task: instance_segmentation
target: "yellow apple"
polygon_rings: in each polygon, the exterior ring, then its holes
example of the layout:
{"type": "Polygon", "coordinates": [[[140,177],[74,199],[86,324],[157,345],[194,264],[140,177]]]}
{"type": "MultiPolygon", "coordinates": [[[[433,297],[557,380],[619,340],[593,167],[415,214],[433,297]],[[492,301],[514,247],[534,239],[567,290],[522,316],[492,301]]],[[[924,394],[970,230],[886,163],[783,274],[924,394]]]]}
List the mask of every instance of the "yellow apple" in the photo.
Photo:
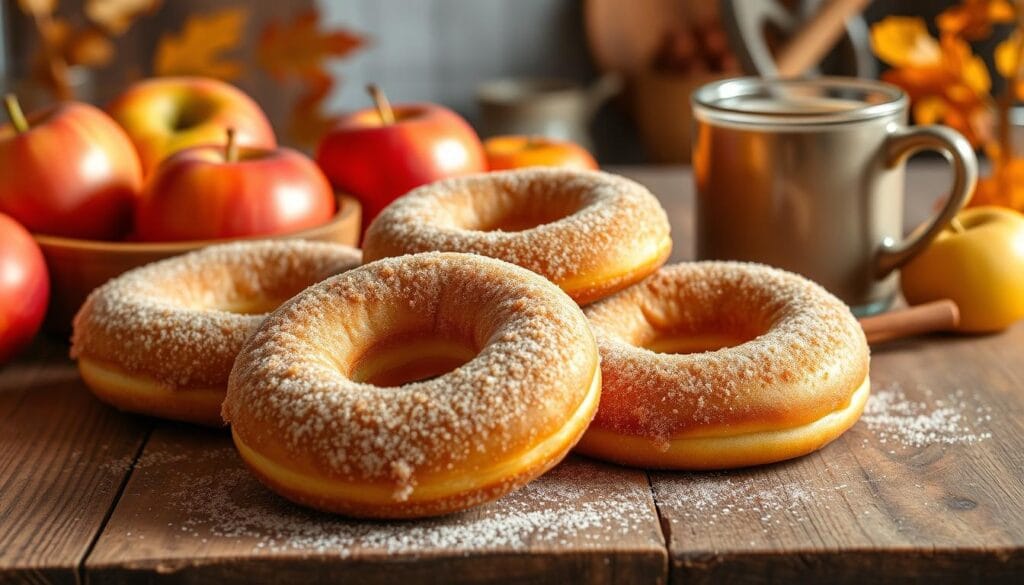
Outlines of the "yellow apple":
{"type": "Polygon", "coordinates": [[[216,79],[199,77],[164,77],[144,80],[132,85],[108,106],[108,112],[123,127],[135,146],[142,164],[144,176],[149,176],[164,158],[184,149],[205,144],[221,144],[228,128],[234,128],[237,145],[264,148],[276,148],[276,141],[272,127],[259,105],[246,94],[232,85],[216,79]]]}
{"type": "Polygon", "coordinates": [[[1024,215],[1006,208],[990,206],[969,208],[958,215],[956,221],[948,227],[921,253],[904,266],[901,276],[903,293],[909,303],[916,304],[943,298],[953,299],[959,307],[961,315],[960,332],[986,332],[1002,330],[1024,317],[1024,215]]]}

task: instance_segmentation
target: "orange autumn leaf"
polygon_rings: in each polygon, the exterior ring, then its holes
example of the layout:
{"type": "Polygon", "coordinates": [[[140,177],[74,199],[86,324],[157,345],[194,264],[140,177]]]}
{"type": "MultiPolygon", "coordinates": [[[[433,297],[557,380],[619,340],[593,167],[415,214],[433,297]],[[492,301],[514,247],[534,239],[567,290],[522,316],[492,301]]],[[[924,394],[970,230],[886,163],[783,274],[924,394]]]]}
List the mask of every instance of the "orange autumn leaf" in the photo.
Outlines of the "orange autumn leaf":
{"type": "Polygon", "coordinates": [[[260,63],[266,70],[279,79],[289,75],[318,77],[324,70],[326,59],[342,57],[361,47],[366,41],[360,36],[344,30],[321,31],[319,27],[319,15],[314,9],[299,14],[288,26],[273,21],[264,29],[260,39],[257,57],[260,63]]]}
{"type": "Polygon", "coordinates": [[[239,44],[248,13],[245,8],[229,8],[208,14],[191,16],[186,22],[180,34],[176,36],[167,34],[160,39],[154,59],[154,74],[160,76],[187,75],[207,76],[228,80],[236,79],[242,74],[243,66],[239,61],[225,59],[224,53],[236,48],[239,44]]]}
{"type": "Polygon", "coordinates": [[[1024,158],[1014,158],[1005,162],[996,164],[993,171],[989,176],[979,179],[975,192],[968,206],[997,205],[1012,208],[1024,213],[1024,158]]]}
{"type": "Polygon", "coordinates": [[[937,40],[929,34],[923,19],[903,17],[888,17],[871,28],[872,46],[879,57],[894,68],[882,73],[882,79],[902,87],[912,101],[915,120],[920,123],[943,123],[961,132],[975,145],[983,144],[991,138],[992,118],[990,90],[991,80],[985,63],[973,53],[965,39],[947,33],[937,40]]]}
{"type": "Polygon", "coordinates": [[[1016,16],[1013,3],[1008,0],[964,0],[961,4],[948,8],[937,17],[936,22],[941,32],[961,36],[970,40],[977,40],[985,38],[991,34],[993,24],[1013,22],[1016,16]]]}
{"type": "Polygon", "coordinates": [[[51,17],[39,23],[39,32],[51,53],[38,55],[36,67],[47,67],[47,56],[57,56],[69,65],[83,65],[89,67],[100,67],[108,64],[113,60],[115,49],[112,41],[101,31],[91,26],[77,28],[69,21],[60,17],[51,17]]]}
{"type": "Polygon", "coordinates": [[[17,4],[22,12],[27,15],[34,16],[47,16],[53,14],[57,5],[57,0],[18,0],[17,4]]]}
{"type": "Polygon", "coordinates": [[[139,16],[155,12],[162,5],[162,0],[87,0],[84,5],[83,10],[88,19],[112,35],[119,35],[124,33],[139,16]]]}
{"type": "Polygon", "coordinates": [[[334,78],[325,68],[328,59],[344,57],[363,46],[366,41],[362,36],[345,30],[321,30],[318,13],[313,9],[298,15],[290,24],[282,25],[273,21],[262,32],[259,43],[257,58],[262,67],[278,80],[295,79],[303,85],[303,92],[294,104],[288,127],[289,136],[297,143],[310,145],[315,144],[326,130],[332,126],[337,117],[323,112],[323,103],[333,87],[334,78]]]}
{"type": "Polygon", "coordinates": [[[991,88],[991,80],[988,69],[983,59],[973,54],[970,45],[962,39],[945,34],[940,41],[943,67],[950,79],[959,82],[952,84],[956,92],[962,89],[970,90],[975,96],[987,96],[991,88]]]}
{"type": "Polygon", "coordinates": [[[308,77],[305,84],[306,89],[293,106],[287,130],[290,137],[298,144],[311,145],[317,144],[325,132],[333,126],[337,120],[338,116],[324,113],[323,103],[333,86],[333,79],[326,74],[317,78],[308,77]]]}
{"type": "Polygon", "coordinates": [[[65,57],[68,63],[74,65],[82,65],[90,67],[101,67],[107,65],[113,60],[115,52],[114,44],[109,37],[92,26],[79,29],[73,33],[67,41],[64,51],[65,57]]]}
{"type": "Polygon", "coordinates": [[[998,44],[993,55],[996,69],[1003,78],[1010,78],[1019,68],[1018,59],[1020,55],[1021,47],[1021,38],[1019,33],[1016,31],[1006,39],[998,44]]]}
{"type": "Polygon", "coordinates": [[[1006,39],[997,45],[994,52],[994,61],[996,69],[1002,77],[1008,80],[1013,80],[1014,88],[1014,96],[1018,99],[1024,99],[1024,79],[1022,79],[1020,62],[1024,48],[1021,43],[1021,36],[1020,31],[1015,31],[1006,39]]]}
{"type": "Polygon", "coordinates": [[[923,19],[915,17],[889,16],[871,27],[871,45],[876,55],[883,61],[893,67],[924,67],[936,65],[941,61],[942,53],[940,45],[929,33],[923,19]]]}

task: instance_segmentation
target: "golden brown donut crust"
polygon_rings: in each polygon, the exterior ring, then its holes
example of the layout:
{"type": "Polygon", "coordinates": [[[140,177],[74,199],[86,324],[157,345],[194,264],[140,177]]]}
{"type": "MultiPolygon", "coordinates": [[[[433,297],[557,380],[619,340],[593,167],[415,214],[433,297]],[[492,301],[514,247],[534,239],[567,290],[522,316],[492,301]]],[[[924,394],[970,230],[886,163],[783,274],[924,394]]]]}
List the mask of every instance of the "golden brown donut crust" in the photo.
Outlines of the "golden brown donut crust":
{"type": "Polygon", "coordinates": [[[447,251],[473,253],[496,258],[527,268],[555,282],[581,305],[618,291],[650,274],[667,259],[672,248],[667,217],[656,198],[644,187],[630,180],[603,172],[548,168],[534,168],[449,179],[418,188],[389,205],[370,225],[363,243],[366,261],[426,251],[447,251]]]}
{"type": "Polygon", "coordinates": [[[131,411],[208,424],[219,424],[219,402],[197,414],[194,408],[175,409],[169,392],[179,393],[183,401],[200,398],[199,394],[224,393],[232,364],[243,343],[270,310],[304,288],[331,275],[357,266],[362,258],[358,250],[346,246],[298,241],[252,241],[213,246],[199,251],[153,263],[125,273],[92,292],[74,319],[71,354],[77,360],[88,384],[114,387],[94,388],[98,396],[117,407],[131,411]],[[129,396],[132,385],[139,385],[141,391],[129,396]]]}
{"type": "MultiPolygon", "coordinates": [[[[697,262],[666,266],[637,285],[584,309],[597,338],[602,358],[603,384],[602,403],[591,427],[595,435],[643,438],[666,451],[673,441],[745,435],[795,429],[850,407],[854,421],[862,404],[850,406],[853,394],[866,384],[870,354],[862,330],[846,306],[823,288],[800,276],[761,265],[732,262],[697,262]],[[695,353],[659,353],[646,348],[661,338],[680,338],[706,336],[736,340],[739,345],[695,353]]],[[[590,443],[585,437],[580,446],[585,453],[601,456],[590,443]]],[[[722,461],[768,462],[729,456],[722,461]]],[[[692,467],[715,467],[705,461],[692,467]]]]}
{"type": "Polygon", "coordinates": [[[428,253],[376,261],[312,287],[274,312],[245,345],[233,369],[223,410],[244,459],[271,488],[300,503],[350,515],[398,518],[442,514],[493,499],[527,482],[558,462],[580,437],[596,410],[600,384],[597,349],[585,317],[573,301],[550,282],[526,270],[500,261],[470,254],[428,253]],[[456,342],[469,347],[476,357],[438,377],[388,388],[352,379],[370,349],[387,340],[402,336],[456,342]]]}

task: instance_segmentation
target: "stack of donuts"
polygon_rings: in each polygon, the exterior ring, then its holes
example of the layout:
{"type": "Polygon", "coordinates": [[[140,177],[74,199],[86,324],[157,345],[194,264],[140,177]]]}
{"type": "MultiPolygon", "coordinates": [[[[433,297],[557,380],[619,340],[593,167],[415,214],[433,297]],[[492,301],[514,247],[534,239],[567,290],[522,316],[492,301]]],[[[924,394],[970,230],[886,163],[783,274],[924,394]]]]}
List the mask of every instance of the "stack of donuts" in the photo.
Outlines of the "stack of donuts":
{"type": "Polygon", "coordinates": [[[537,168],[443,180],[417,189],[392,203],[369,226],[362,251],[338,245],[278,241],[225,244],[145,266],[115,279],[93,292],[75,318],[72,351],[85,382],[100,399],[127,411],[209,425],[230,424],[234,442],[245,464],[271,489],[300,504],[356,517],[405,518],[449,513],[500,497],[554,467],[570,450],[626,465],[666,469],[712,469],[763,464],[810,453],[836,438],[857,420],[869,394],[869,352],[861,329],[845,304],[801,276],[760,265],[724,262],[665,264],[672,246],[666,214],[652,194],[635,182],[608,173],[537,168]]]}

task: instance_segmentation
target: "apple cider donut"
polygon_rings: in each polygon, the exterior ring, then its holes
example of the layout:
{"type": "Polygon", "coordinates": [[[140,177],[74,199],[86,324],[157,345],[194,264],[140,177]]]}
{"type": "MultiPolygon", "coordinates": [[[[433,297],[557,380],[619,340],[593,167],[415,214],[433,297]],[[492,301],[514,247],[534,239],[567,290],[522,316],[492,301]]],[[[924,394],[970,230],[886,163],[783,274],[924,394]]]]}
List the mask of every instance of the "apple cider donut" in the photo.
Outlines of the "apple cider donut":
{"type": "Polygon", "coordinates": [[[602,356],[603,394],[599,412],[577,449],[584,454],[624,464],[652,468],[679,469],[719,469],[761,464],[792,458],[817,450],[843,433],[858,420],[869,394],[869,351],[861,327],[845,305],[817,284],[794,274],[760,265],[734,262],[698,262],[666,266],[642,282],[586,309],[602,356]]]}
{"type": "Polygon", "coordinates": [[[566,294],[538,275],[502,261],[469,254],[427,253],[377,261],[327,280],[298,295],[267,318],[242,349],[232,371],[223,411],[243,460],[268,487],[291,500],[318,509],[362,517],[405,518],[445,514],[491,500],[525,484],[559,462],[582,435],[597,409],[601,386],[598,351],[584,314],[566,294]]]}
{"type": "Polygon", "coordinates": [[[85,383],[99,399],[123,410],[165,418],[218,426],[223,424],[220,413],[230,371],[243,342],[271,310],[306,287],[332,275],[359,265],[359,250],[336,244],[278,240],[218,245],[137,268],[109,281],[91,293],[74,319],[71,355],[78,360],[78,368],[85,383]]]}
{"type": "Polygon", "coordinates": [[[642,279],[663,264],[672,249],[667,217],[656,198],[646,188],[625,178],[601,172],[550,168],[531,168],[450,179],[420,187],[393,202],[370,224],[363,244],[366,261],[410,253],[430,251],[468,252],[500,259],[530,269],[557,284],[581,305],[597,300],[642,279]]]}

